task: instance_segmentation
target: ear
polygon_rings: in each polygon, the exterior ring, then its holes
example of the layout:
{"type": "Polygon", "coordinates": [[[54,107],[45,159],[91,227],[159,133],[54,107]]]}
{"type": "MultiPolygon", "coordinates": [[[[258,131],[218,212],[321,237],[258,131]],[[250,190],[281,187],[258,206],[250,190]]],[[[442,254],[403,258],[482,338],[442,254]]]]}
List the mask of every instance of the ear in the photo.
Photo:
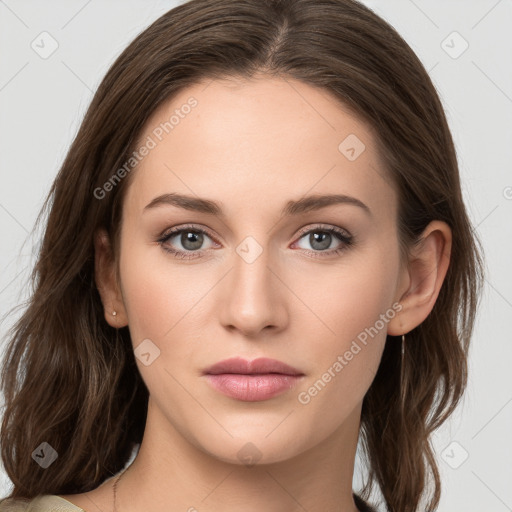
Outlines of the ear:
{"type": "Polygon", "coordinates": [[[420,238],[418,244],[414,245],[411,251],[408,263],[404,269],[401,278],[401,284],[397,292],[396,301],[402,305],[402,310],[388,324],[388,334],[395,336],[405,334],[421,324],[431,312],[437,299],[449,266],[452,242],[452,235],[450,227],[443,221],[432,221],[425,229],[420,238]]]}
{"type": "Polygon", "coordinates": [[[105,321],[114,328],[124,327],[128,324],[126,312],[120,289],[116,279],[115,270],[115,262],[113,256],[111,243],[107,232],[103,229],[99,229],[94,236],[95,258],[95,280],[104,308],[105,321]],[[111,314],[115,311],[115,315],[111,314]]]}

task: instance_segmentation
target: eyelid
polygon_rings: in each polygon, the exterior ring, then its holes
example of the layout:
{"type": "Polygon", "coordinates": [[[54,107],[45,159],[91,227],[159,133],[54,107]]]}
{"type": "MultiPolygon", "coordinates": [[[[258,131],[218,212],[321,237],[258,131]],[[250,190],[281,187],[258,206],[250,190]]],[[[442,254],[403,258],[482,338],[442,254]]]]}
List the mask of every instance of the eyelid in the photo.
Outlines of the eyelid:
{"type": "MultiPolygon", "coordinates": [[[[347,229],[328,224],[318,223],[316,224],[309,224],[300,228],[294,238],[300,238],[311,231],[316,230],[321,231],[319,230],[335,231],[346,236],[349,240],[354,237],[347,229]]],[[[166,230],[159,236],[159,240],[166,239],[171,235],[184,230],[188,229],[206,234],[217,243],[220,243],[208,228],[195,224],[186,224],[175,226],[166,230]]]]}
{"type": "MultiPolygon", "coordinates": [[[[304,252],[316,258],[326,258],[335,254],[339,254],[353,244],[353,235],[347,230],[338,226],[328,224],[319,223],[315,224],[310,224],[300,228],[299,232],[295,235],[293,245],[299,242],[306,234],[316,231],[323,231],[333,234],[343,246],[337,248],[324,251],[317,251],[301,248],[304,252]]],[[[195,251],[187,251],[165,248],[165,243],[176,234],[181,233],[187,230],[205,234],[212,239],[214,243],[219,244],[216,238],[208,228],[194,224],[184,224],[175,226],[163,232],[157,240],[164,250],[174,255],[175,257],[185,259],[193,259],[202,257],[210,249],[203,249],[195,251]]]]}
{"type": "Polygon", "coordinates": [[[328,224],[319,223],[315,224],[310,224],[300,229],[296,236],[300,238],[305,234],[315,230],[320,231],[326,230],[327,231],[334,231],[346,236],[347,240],[353,238],[353,235],[347,230],[338,226],[328,224]]]}
{"type": "Polygon", "coordinates": [[[166,239],[177,233],[188,230],[206,234],[213,240],[217,243],[221,243],[217,239],[208,228],[195,224],[186,224],[182,225],[178,225],[171,228],[167,229],[159,236],[159,240],[166,239]]]}
{"type": "Polygon", "coordinates": [[[342,254],[354,244],[354,236],[347,230],[338,226],[319,223],[315,225],[309,225],[300,230],[296,240],[292,245],[299,244],[302,238],[309,233],[318,232],[325,232],[329,233],[337,239],[340,245],[337,247],[329,250],[319,251],[309,249],[301,248],[305,254],[314,259],[327,260],[331,259],[342,254]]]}

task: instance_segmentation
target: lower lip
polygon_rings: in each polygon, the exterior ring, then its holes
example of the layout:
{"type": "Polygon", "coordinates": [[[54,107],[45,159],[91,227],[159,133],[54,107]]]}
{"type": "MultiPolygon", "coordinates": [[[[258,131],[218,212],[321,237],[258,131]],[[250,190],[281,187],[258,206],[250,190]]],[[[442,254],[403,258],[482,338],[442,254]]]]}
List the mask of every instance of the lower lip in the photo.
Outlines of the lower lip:
{"type": "Polygon", "coordinates": [[[207,374],[206,377],[210,385],[223,394],[242,401],[260,401],[269,399],[286,391],[294,387],[303,376],[298,375],[296,376],[280,374],[262,374],[256,375],[234,374],[207,374]]]}

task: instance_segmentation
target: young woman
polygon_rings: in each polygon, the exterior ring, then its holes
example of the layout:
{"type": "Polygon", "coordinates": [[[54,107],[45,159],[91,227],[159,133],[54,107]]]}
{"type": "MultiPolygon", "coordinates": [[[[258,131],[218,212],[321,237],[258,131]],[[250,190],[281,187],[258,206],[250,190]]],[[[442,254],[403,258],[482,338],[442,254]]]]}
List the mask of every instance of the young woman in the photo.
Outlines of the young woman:
{"type": "Polygon", "coordinates": [[[100,85],[45,203],[49,216],[34,274],[34,292],[25,312],[11,332],[2,374],[5,405],[1,434],[1,457],[13,488],[0,510],[161,512],[190,511],[377,511],[368,501],[375,483],[383,498],[379,510],[406,512],[436,509],[440,498],[440,479],[429,436],[455,409],[466,385],[466,359],[481,284],[481,255],[463,203],[454,145],[438,95],[419,59],[391,26],[355,0],[193,0],[167,12],[134,40],[115,62],[100,85]],[[369,474],[359,495],[352,491],[357,442],[361,443],[369,474]]]}

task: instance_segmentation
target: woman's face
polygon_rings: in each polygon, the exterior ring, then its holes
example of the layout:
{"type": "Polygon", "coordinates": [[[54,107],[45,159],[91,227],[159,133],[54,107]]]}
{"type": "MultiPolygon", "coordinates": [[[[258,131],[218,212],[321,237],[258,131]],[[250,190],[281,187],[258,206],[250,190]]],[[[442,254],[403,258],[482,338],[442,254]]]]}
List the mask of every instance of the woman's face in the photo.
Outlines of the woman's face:
{"type": "Polygon", "coordinates": [[[357,432],[362,401],[378,368],[390,320],[399,314],[404,272],[400,264],[397,231],[397,196],[376,154],[375,140],[367,126],[340,106],[329,93],[297,81],[262,77],[251,81],[206,81],[186,89],[154,113],[140,138],[140,155],[124,202],[120,250],[121,291],[139,369],[151,395],[148,421],[162,431],[173,432],[203,451],[225,461],[240,463],[252,458],[264,463],[289,459],[329,439],[341,439],[357,432]],[[263,357],[279,360],[297,369],[302,377],[229,377],[224,381],[234,396],[219,391],[211,382],[224,380],[203,374],[213,364],[235,356],[251,361],[263,357]],[[268,393],[270,383],[283,386],[277,394],[268,393]],[[165,202],[165,195],[174,195],[174,201],[165,202]]]}

